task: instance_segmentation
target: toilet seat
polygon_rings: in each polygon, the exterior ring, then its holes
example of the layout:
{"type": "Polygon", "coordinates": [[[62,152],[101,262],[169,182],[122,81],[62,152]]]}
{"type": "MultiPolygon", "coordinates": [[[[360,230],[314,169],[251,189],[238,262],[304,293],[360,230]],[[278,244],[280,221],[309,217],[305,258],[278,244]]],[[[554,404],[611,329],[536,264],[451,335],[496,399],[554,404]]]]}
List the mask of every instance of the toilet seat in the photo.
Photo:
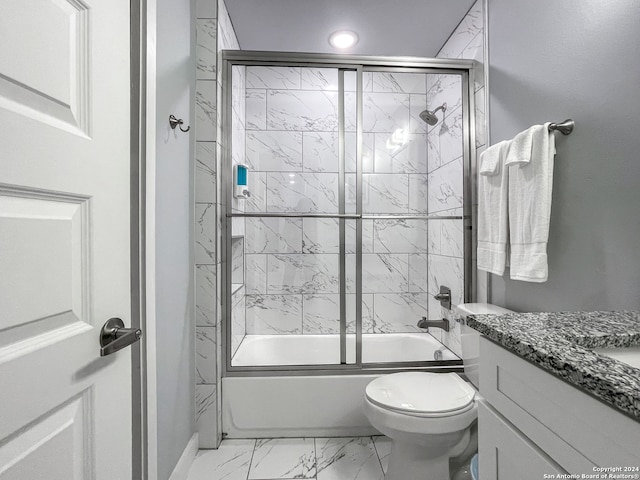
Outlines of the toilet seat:
{"type": "Polygon", "coordinates": [[[464,413],[473,408],[476,391],[471,387],[455,373],[402,372],[379,377],[368,384],[365,390],[366,400],[379,407],[394,412],[411,416],[428,418],[447,417],[464,413]]]}

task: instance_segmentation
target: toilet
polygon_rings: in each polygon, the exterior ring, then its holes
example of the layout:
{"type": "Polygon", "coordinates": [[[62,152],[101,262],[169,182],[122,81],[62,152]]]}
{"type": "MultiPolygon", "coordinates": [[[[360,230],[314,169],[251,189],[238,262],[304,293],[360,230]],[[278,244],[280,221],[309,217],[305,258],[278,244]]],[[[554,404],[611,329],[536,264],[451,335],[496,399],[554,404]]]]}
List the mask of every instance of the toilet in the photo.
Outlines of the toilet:
{"type": "MultiPolygon", "coordinates": [[[[392,448],[385,480],[444,480],[450,478],[449,463],[453,457],[471,457],[477,449],[477,437],[475,427],[477,417],[479,333],[462,323],[462,349],[465,374],[473,385],[455,373],[403,372],[380,376],[368,384],[365,390],[364,412],[372,426],[392,440],[392,448]]],[[[504,314],[512,311],[494,305],[482,303],[469,303],[454,307],[463,318],[471,314],[504,314]]]]}

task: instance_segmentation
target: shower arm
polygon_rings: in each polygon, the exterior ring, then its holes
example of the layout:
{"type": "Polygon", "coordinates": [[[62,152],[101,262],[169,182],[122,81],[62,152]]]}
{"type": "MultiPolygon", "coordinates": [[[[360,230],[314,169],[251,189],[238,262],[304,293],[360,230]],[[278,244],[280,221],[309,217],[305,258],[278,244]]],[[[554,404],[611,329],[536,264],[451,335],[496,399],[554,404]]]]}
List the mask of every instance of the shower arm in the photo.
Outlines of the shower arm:
{"type": "Polygon", "coordinates": [[[446,112],[447,106],[446,102],[440,106],[433,110],[432,114],[434,114],[440,110],[442,110],[444,114],[445,110],[446,112]]]}

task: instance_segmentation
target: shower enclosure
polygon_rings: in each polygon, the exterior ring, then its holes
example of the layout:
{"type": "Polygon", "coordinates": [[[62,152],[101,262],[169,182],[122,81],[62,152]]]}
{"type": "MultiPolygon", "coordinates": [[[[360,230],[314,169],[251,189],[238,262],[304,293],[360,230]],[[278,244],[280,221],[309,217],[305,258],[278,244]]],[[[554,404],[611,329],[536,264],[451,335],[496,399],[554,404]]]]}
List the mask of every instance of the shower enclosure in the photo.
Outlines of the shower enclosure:
{"type": "Polygon", "coordinates": [[[222,294],[225,376],[368,373],[409,368],[448,370],[460,368],[460,359],[440,342],[446,333],[433,329],[427,332],[416,325],[420,318],[442,319],[439,304],[432,299],[441,284],[451,287],[454,304],[473,299],[472,256],[472,169],[475,151],[472,84],[473,62],[460,60],[360,57],[333,55],[224,51],[222,67],[224,144],[231,147],[221,155],[221,184],[223,268],[222,294]],[[247,166],[247,187],[236,188],[235,165],[247,166]]]}

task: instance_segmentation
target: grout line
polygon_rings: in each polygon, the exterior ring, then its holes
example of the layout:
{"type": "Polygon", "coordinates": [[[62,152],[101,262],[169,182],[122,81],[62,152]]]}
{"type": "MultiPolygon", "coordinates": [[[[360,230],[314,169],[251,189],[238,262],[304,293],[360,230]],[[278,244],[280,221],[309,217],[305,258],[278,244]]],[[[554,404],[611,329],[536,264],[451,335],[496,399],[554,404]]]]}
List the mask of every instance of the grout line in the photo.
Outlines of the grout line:
{"type": "Polygon", "coordinates": [[[250,461],[249,463],[249,467],[247,472],[247,476],[246,480],[249,480],[249,477],[253,460],[253,459],[255,452],[257,443],[257,439],[253,439],[253,441],[254,443],[250,461]]]}
{"type": "MultiPolygon", "coordinates": [[[[463,155],[450,160],[449,160],[445,163],[441,164],[436,168],[428,172],[428,174],[431,174],[444,167],[456,161],[463,159],[463,155]]],[[[462,208],[460,207],[453,207],[456,208],[462,208]]]]}
{"type": "Polygon", "coordinates": [[[318,472],[318,463],[317,446],[317,442],[316,444],[317,438],[315,437],[313,438],[314,448],[314,459],[315,465],[314,463],[315,472],[315,476],[314,476],[317,480],[318,472]]]}
{"type": "Polygon", "coordinates": [[[375,451],[378,458],[379,462],[383,475],[385,474],[384,468],[382,464],[380,454],[377,448],[377,446],[373,437],[374,436],[370,437],[375,451]]]}

